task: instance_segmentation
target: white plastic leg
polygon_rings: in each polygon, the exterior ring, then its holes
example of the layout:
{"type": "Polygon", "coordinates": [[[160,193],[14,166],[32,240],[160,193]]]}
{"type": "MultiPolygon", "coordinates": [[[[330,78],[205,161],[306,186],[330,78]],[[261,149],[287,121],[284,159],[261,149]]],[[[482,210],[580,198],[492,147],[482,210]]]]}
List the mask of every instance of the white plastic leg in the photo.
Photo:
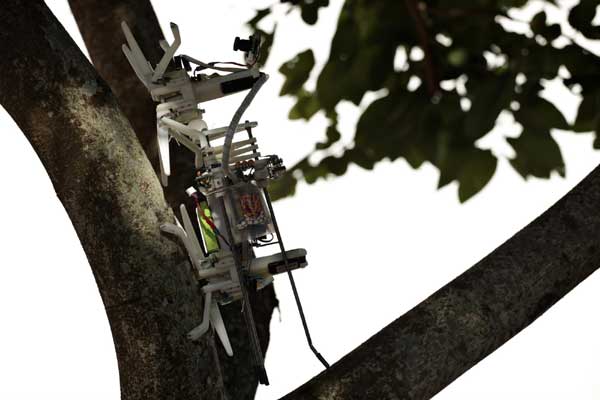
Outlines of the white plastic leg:
{"type": "Polygon", "coordinates": [[[172,234],[177,236],[181,240],[185,247],[191,261],[195,268],[199,270],[201,258],[195,255],[195,251],[192,244],[190,243],[189,236],[181,226],[169,223],[165,223],[160,225],[160,229],[164,232],[172,234]]]}
{"type": "Polygon", "coordinates": [[[200,338],[208,331],[210,322],[210,313],[212,302],[212,291],[205,294],[205,299],[202,323],[193,329],[188,333],[188,338],[192,340],[197,340],[200,338]]]}
{"type": "Polygon", "coordinates": [[[180,204],[180,210],[184,226],[190,246],[193,252],[193,257],[197,260],[203,260],[204,256],[203,252],[198,240],[187,210],[184,204],[180,204]]]}
{"type": "Polygon", "coordinates": [[[161,173],[161,182],[163,186],[167,186],[168,182],[168,178],[171,173],[170,163],[169,140],[169,135],[168,128],[161,126],[160,121],[157,124],[157,139],[158,143],[159,157],[161,173]]]}
{"type": "Polygon", "coordinates": [[[169,45],[167,41],[163,39],[161,40],[159,40],[159,45],[164,52],[168,51],[169,47],[169,45]]]}
{"type": "Polygon", "coordinates": [[[177,121],[171,118],[166,116],[161,116],[161,121],[170,128],[177,131],[185,136],[190,139],[196,147],[198,142],[202,147],[208,146],[208,142],[206,140],[206,136],[202,130],[206,129],[206,123],[200,119],[196,119],[192,121],[187,125],[177,121]]]}
{"type": "Polygon", "coordinates": [[[123,21],[121,25],[129,47],[123,43],[122,49],[133,69],[138,77],[147,88],[150,84],[149,78],[152,76],[153,72],[151,67],[130,30],[127,24],[123,21]]]}
{"type": "Polygon", "coordinates": [[[186,245],[186,250],[187,248],[187,237],[185,232],[184,229],[180,226],[173,224],[169,223],[165,223],[160,225],[160,227],[161,231],[175,235],[186,245]]]}
{"type": "Polygon", "coordinates": [[[161,47],[165,50],[165,53],[156,67],[154,73],[152,77],[152,81],[155,82],[162,78],[169,64],[172,60],[174,55],[181,43],[181,39],[178,27],[175,23],[171,23],[170,25],[174,38],[174,42],[170,46],[160,42],[161,47]]]}
{"type": "Polygon", "coordinates": [[[223,319],[218,306],[215,302],[213,304],[210,311],[211,313],[211,323],[215,330],[228,356],[233,356],[233,352],[232,348],[225,326],[223,319]]]}

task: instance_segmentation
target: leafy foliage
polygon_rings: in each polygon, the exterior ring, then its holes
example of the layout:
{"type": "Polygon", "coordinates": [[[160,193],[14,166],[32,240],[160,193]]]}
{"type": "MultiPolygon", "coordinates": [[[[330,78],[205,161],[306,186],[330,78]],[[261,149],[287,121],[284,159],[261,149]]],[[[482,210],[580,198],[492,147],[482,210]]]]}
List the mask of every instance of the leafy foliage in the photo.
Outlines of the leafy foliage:
{"type": "Polygon", "coordinates": [[[314,25],[318,19],[318,12],[320,8],[325,7],[329,5],[329,0],[281,0],[282,3],[289,3],[296,6],[300,8],[301,16],[304,22],[310,25],[314,25]]]}
{"type": "MultiPolygon", "coordinates": [[[[559,24],[549,22],[545,11],[538,12],[529,22],[512,19],[510,9],[528,5],[529,0],[483,0],[461,3],[444,0],[423,1],[419,0],[345,0],[332,41],[328,60],[317,75],[315,91],[306,90],[305,84],[313,72],[315,61],[311,49],[304,50],[279,69],[286,79],[280,94],[295,97],[296,101],[288,116],[292,119],[309,119],[321,111],[330,119],[325,142],[315,144],[315,150],[324,157],[316,164],[310,163],[308,156],[290,169],[277,188],[277,198],[294,192],[298,178],[310,183],[330,175],[343,175],[351,162],[369,170],[380,160],[404,158],[414,169],[427,162],[440,169],[439,188],[456,180],[460,201],[465,201],[484,188],[495,172],[498,158],[491,151],[478,148],[477,141],[493,129],[500,113],[510,113],[523,128],[520,137],[506,139],[516,152],[510,163],[524,177],[549,178],[553,172],[564,177],[565,167],[558,145],[550,134],[553,129],[572,130],[576,132],[596,131],[597,137],[593,147],[600,148],[600,59],[564,35],[559,24]],[[337,105],[344,101],[360,105],[366,93],[381,90],[382,96],[367,106],[357,124],[353,143],[338,157],[327,155],[341,137],[337,127],[337,105]],[[566,87],[581,94],[583,99],[575,122],[571,125],[554,105],[540,96],[544,80],[561,79],[566,87]],[[529,32],[524,35],[505,29],[507,22],[516,23],[529,32]],[[407,54],[404,65],[397,65],[398,54],[407,54]]],[[[582,0],[568,12],[568,23],[588,39],[600,39],[600,26],[593,25],[597,0],[582,0]]],[[[327,0],[293,0],[289,6],[298,8],[306,24],[315,24],[320,8],[329,5],[327,0]]],[[[269,13],[261,9],[249,24],[258,30],[258,22],[269,13]]],[[[555,1],[545,0],[545,7],[556,7],[555,1]]]]}

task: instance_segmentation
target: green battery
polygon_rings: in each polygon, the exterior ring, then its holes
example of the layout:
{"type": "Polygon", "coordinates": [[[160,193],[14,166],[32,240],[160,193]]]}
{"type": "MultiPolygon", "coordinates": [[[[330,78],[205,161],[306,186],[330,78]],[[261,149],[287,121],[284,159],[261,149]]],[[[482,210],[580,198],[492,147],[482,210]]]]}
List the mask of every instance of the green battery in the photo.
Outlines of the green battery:
{"type": "Polygon", "coordinates": [[[213,230],[214,224],[212,217],[211,210],[206,202],[199,202],[197,208],[197,210],[199,225],[201,229],[203,243],[207,253],[209,254],[217,252],[221,249],[220,248],[216,232],[213,230]]]}

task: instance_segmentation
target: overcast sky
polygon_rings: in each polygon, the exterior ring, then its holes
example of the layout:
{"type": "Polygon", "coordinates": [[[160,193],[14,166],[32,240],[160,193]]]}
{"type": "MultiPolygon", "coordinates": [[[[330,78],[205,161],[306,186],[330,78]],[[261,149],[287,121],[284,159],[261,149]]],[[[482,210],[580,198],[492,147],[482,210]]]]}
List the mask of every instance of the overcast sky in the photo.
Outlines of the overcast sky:
{"type": "MultiPolygon", "coordinates": [[[[513,154],[504,138],[520,134],[510,119],[503,117],[496,128],[478,143],[502,157],[493,180],[482,192],[462,206],[458,203],[455,183],[436,192],[438,172],[428,164],[415,171],[402,160],[379,163],[373,172],[351,167],[345,176],[310,185],[300,184],[295,197],[276,203],[275,210],[288,248],[303,247],[308,250],[309,266],[295,275],[316,347],[332,363],[489,253],[566,193],[600,162],[600,153],[592,150],[593,135],[552,132],[562,149],[567,167],[566,179],[554,176],[549,180],[522,180],[505,160],[513,154]]],[[[0,298],[0,399],[119,399],[117,364],[108,323],[93,277],[73,229],[38,158],[8,115],[3,110],[0,115],[3,144],[0,148],[0,173],[5,189],[0,200],[1,239],[0,298]]],[[[528,398],[563,399],[599,399],[600,321],[596,308],[600,299],[600,279],[597,272],[528,328],[436,396],[437,400],[528,398]]],[[[277,66],[309,46],[314,49],[318,64],[324,63],[342,1],[334,0],[314,28],[306,27],[294,11],[279,25],[277,38],[267,70],[271,78],[245,116],[260,123],[255,133],[264,152],[280,154],[289,166],[309,152],[317,141],[324,137],[325,117],[319,114],[309,123],[288,121],[286,115],[293,101],[277,96],[282,80],[277,66]]],[[[152,2],[164,31],[170,40],[169,21],[179,23],[183,42],[181,52],[206,61],[238,59],[231,49],[233,37],[248,34],[242,26],[265,1],[195,1],[152,2]]],[[[266,363],[272,386],[259,388],[258,400],[272,400],[280,397],[322,370],[307,347],[286,277],[277,277],[275,285],[281,305],[271,324],[272,335],[266,363]]],[[[210,127],[227,125],[241,97],[203,104],[210,127]]],[[[572,120],[579,101],[557,83],[548,83],[545,95],[572,120]]],[[[368,96],[360,107],[341,104],[342,143],[350,143],[358,115],[374,96],[368,96]]],[[[65,0],[48,0],[50,7],[81,48],[83,43],[65,0]]],[[[549,10],[549,20],[564,20],[564,12],[549,10]]],[[[598,54],[600,46],[589,44],[598,54]]],[[[521,16],[530,15],[539,4],[521,16]]]]}

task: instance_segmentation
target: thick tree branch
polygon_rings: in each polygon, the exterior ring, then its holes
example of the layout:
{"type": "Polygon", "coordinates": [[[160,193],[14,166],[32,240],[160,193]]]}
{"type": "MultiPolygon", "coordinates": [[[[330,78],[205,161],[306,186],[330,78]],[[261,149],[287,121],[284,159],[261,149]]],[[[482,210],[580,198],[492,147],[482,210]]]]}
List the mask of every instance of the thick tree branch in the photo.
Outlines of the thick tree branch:
{"type": "MultiPolygon", "coordinates": [[[[137,77],[121,51],[121,45],[124,41],[120,23],[125,20],[132,30],[144,53],[153,65],[159,61],[163,53],[158,44],[163,36],[151,3],[147,0],[68,0],[94,65],[99,73],[108,83],[116,97],[122,110],[129,119],[149,158],[153,161],[157,171],[156,124],[156,105],[152,102],[147,90],[137,77]]],[[[220,363],[224,371],[224,379],[229,396],[233,399],[253,399],[258,382],[252,367],[252,355],[249,351],[247,334],[239,303],[234,303],[223,308],[223,313],[234,350],[234,358],[229,358],[219,346],[220,363]]],[[[177,209],[178,205],[188,199],[185,190],[193,181],[195,167],[192,153],[183,150],[172,142],[173,174],[165,191],[165,195],[169,204],[177,209]]],[[[266,351],[269,340],[269,326],[272,313],[278,302],[272,285],[259,292],[252,300],[252,307],[263,351],[266,351]]]]}
{"type": "Polygon", "coordinates": [[[121,113],[111,92],[42,1],[6,0],[0,10],[0,19],[4,22],[0,34],[0,66],[3,72],[0,78],[0,101],[24,133],[43,163],[80,239],[92,269],[108,315],[117,353],[123,399],[221,399],[223,391],[209,338],[195,344],[186,338],[186,333],[200,322],[202,299],[185,256],[177,244],[160,233],[159,224],[172,220],[173,216],[164,200],[159,182],[128,122],[121,113]]]}
{"type": "Polygon", "coordinates": [[[154,65],[160,60],[163,52],[158,45],[158,41],[164,39],[164,37],[153,9],[148,1],[124,0],[69,0],[70,6],[96,70],[109,85],[118,101],[121,109],[130,122],[153,166],[158,170],[158,153],[156,143],[156,131],[155,110],[156,106],[150,97],[147,90],[135,74],[120,49],[124,39],[120,25],[122,21],[126,21],[139,43],[149,61],[154,65]]]}
{"type": "Polygon", "coordinates": [[[327,370],[282,399],[288,400],[411,399],[428,399],[525,328],[600,266],[600,169],[597,168],[573,190],[551,208],[477,264],[371,338],[327,370]]]}

